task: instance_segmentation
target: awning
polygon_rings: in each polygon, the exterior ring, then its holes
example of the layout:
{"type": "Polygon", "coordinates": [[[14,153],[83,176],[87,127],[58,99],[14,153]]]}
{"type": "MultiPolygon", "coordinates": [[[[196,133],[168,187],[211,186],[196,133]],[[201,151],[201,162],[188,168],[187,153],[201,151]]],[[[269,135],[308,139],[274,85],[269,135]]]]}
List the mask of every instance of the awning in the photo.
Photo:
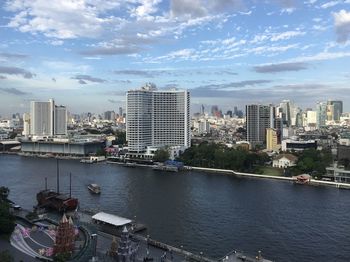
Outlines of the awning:
{"type": "Polygon", "coordinates": [[[104,212],[100,212],[92,216],[92,219],[102,222],[110,224],[118,227],[126,225],[131,223],[133,221],[131,220],[126,218],[120,217],[116,215],[110,214],[104,212]]]}

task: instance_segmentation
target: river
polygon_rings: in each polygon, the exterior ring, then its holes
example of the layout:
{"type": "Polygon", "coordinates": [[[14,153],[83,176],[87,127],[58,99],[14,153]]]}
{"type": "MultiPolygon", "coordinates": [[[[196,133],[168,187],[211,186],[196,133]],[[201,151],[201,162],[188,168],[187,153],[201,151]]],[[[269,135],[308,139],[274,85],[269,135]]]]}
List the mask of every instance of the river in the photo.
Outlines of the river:
{"type": "MultiPolygon", "coordinates": [[[[264,256],[270,260],[291,262],[312,261],[350,261],[350,191],[327,187],[320,187],[294,185],[290,182],[262,179],[236,178],[236,177],[195,172],[179,173],[167,173],[144,168],[127,168],[113,164],[83,164],[75,160],[60,160],[60,190],[67,192],[69,188],[69,172],[73,173],[72,192],[74,196],[79,198],[81,207],[85,209],[96,208],[104,211],[131,218],[147,225],[149,235],[155,239],[197,253],[203,252],[207,257],[220,258],[235,248],[254,255],[261,249],[264,256]],[[98,196],[89,193],[87,185],[94,182],[101,186],[102,194],[98,196]]],[[[27,209],[36,204],[35,196],[38,191],[44,188],[46,176],[50,188],[56,188],[56,160],[52,159],[33,158],[10,155],[0,155],[0,184],[10,188],[10,199],[27,209]]]]}

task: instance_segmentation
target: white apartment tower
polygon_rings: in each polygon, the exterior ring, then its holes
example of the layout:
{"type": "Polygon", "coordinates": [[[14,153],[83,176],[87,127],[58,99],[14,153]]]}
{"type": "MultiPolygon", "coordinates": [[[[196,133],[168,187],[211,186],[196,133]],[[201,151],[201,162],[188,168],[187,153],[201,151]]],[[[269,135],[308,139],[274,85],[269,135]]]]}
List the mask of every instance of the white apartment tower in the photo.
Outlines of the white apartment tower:
{"type": "Polygon", "coordinates": [[[31,101],[30,108],[30,134],[34,136],[46,136],[63,135],[67,134],[67,112],[65,106],[55,106],[55,103],[53,99],[49,99],[49,101],[45,102],[31,101]]]}
{"type": "Polygon", "coordinates": [[[45,102],[31,101],[30,111],[31,125],[31,134],[37,136],[53,136],[54,132],[54,107],[55,107],[53,99],[51,99],[47,102],[45,102]]]}
{"type": "Polygon", "coordinates": [[[175,89],[169,90],[157,90],[154,85],[147,84],[146,86],[136,90],[131,90],[127,92],[127,107],[126,112],[127,138],[130,152],[137,153],[141,153],[145,152],[148,146],[156,147],[171,146],[180,146],[186,148],[190,146],[190,95],[188,91],[175,89]]]}
{"type": "Polygon", "coordinates": [[[65,106],[55,106],[54,121],[54,134],[57,135],[66,135],[67,133],[67,110],[65,106]]]}

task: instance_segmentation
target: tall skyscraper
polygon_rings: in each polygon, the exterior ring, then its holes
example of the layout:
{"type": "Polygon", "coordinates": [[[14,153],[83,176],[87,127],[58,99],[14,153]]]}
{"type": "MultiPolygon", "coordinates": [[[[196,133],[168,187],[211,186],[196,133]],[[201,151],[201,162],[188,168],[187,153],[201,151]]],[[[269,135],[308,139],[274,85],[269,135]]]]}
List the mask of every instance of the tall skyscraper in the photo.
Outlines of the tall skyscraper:
{"type": "Polygon", "coordinates": [[[316,106],[317,118],[317,128],[324,127],[326,125],[327,115],[327,103],[325,102],[318,102],[316,106]]]}
{"type": "Polygon", "coordinates": [[[54,123],[54,135],[66,135],[67,133],[67,110],[65,106],[55,106],[54,123]]]}
{"type": "Polygon", "coordinates": [[[48,101],[49,102],[45,102],[31,101],[31,107],[30,105],[31,113],[30,111],[31,125],[31,134],[37,136],[53,136],[54,132],[54,107],[55,107],[53,98],[48,101]]]}
{"type": "Polygon", "coordinates": [[[262,145],[266,143],[266,128],[274,128],[275,110],[273,106],[260,105],[256,105],[246,105],[246,119],[247,139],[251,144],[253,148],[257,145],[262,145]]]}
{"type": "Polygon", "coordinates": [[[161,147],[166,146],[177,146],[190,147],[190,95],[188,91],[182,90],[158,90],[152,85],[148,84],[138,90],[131,90],[127,92],[127,106],[126,113],[127,137],[129,148],[129,152],[142,153],[146,151],[147,146],[161,147]]]}
{"type": "Polygon", "coordinates": [[[202,103],[200,110],[200,114],[203,115],[205,114],[205,108],[203,104],[202,103]]]}
{"type": "Polygon", "coordinates": [[[49,99],[49,101],[45,102],[31,101],[30,110],[30,134],[36,136],[46,136],[63,135],[67,134],[67,112],[66,107],[62,106],[55,106],[55,103],[53,99],[49,99]]]}
{"type": "Polygon", "coordinates": [[[105,112],[104,113],[104,120],[113,121],[115,121],[115,112],[113,111],[107,111],[105,112]]]}
{"type": "Polygon", "coordinates": [[[340,117],[343,112],[343,102],[338,100],[330,100],[329,102],[328,100],[328,105],[331,105],[332,107],[333,113],[332,111],[332,116],[330,120],[337,121],[341,120],[340,119],[340,117]]]}
{"type": "Polygon", "coordinates": [[[285,125],[290,126],[291,124],[291,108],[290,101],[288,100],[283,100],[280,104],[280,111],[282,114],[282,116],[281,116],[285,125]]]}

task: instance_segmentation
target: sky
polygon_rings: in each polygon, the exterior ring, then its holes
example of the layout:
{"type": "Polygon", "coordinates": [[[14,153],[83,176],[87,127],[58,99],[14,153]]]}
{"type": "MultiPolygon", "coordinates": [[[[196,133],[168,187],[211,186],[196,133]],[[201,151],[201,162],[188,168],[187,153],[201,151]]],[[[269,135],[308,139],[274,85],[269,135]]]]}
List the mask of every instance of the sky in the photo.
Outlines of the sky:
{"type": "Polygon", "coordinates": [[[117,111],[120,106],[125,107],[125,92],[130,89],[136,89],[148,82],[154,83],[159,89],[176,88],[190,90],[192,107],[195,111],[203,103],[208,111],[214,103],[225,110],[253,103],[278,103],[283,99],[289,99],[302,108],[314,108],[317,101],[332,99],[343,99],[345,110],[350,111],[350,0],[132,0],[1,0],[0,5],[0,115],[29,111],[30,101],[54,98],[57,104],[67,105],[69,111],[74,113],[89,112],[117,111]]]}

